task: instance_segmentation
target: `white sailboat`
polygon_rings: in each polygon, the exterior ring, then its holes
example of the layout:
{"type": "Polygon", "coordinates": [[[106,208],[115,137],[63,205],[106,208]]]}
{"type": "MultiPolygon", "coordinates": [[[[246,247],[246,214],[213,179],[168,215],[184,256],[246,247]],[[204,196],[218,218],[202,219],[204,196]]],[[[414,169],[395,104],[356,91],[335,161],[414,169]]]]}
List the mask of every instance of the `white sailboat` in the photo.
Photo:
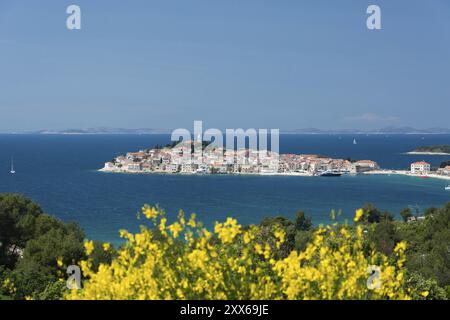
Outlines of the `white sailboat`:
{"type": "Polygon", "coordinates": [[[16,172],[14,169],[14,165],[13,158],[11,158],[11,168],[10,172],[11,174],[15,174],[16,172]]]}
{"type": "Polygon", "coordinates": [[[354,145],[358,144],[357,143],[356,139],[354,139],[353,142],[354,145]]]}

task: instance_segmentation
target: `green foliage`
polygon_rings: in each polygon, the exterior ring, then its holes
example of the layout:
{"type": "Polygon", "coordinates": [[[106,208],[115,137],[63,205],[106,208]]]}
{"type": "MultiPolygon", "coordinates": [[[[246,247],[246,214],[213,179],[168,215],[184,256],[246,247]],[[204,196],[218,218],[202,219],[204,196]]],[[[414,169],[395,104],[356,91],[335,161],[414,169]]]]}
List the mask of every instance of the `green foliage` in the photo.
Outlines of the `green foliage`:
{"type": "Polygon", "coordinates": [[[368,203],[363,207],[364,215],[361,220],[362,222],[371,224],[372,223],[379,223],[381,219],[382,214],[380,210],[372,204],[368,203]]]}
{"type": "Polygon", "coordinates": [[[37,294],[33,297],[37,300],[61,300],[64,295],[68,293],[68,290],[64,281],[54,281],[56,282],[51,282],[47,284],[47,285],[43,291],[37,294]]]}
{"type": "Polygon", "coordinates": [[[277,256],[281,257],[285,257],[294,249],[306,248],[307,243],[312,239],[313,235],[312,229],[313,229],[312,221],[311,217],[307,217],[303,211],[297,211],[294,221],[281,216],[265,218],[260,225],[262,227],[261,232],[261,238],[269,237],[272,229],[275,225],[281,226],[284,230],[286,234],[286,240],[277,251],[277,256]]]}
{"type": "Polygon", "coordinates": [[[312,221],[311,217],[306,217],[304,212],[302,211],[298,211],[296,215],[295,222],[295,229],[298,231],[310,231],[312,228],[312,221]]]}
{"type": "Polygon", "coordinates": [[[295,236],[295,239],[294,246],[297,251],[304,251],[306,248],[308,243],[309,243],[313,240],[314,234],[314,232],[312,231],[298,231],[295,236]]]}
{"type": "Polygon", "coordinates": [[[418,273],[427,279],[435,279],[440,287],[445,287],[450,285],[450,202],[447,205],[442,208],[433,210],[433,213],[428,215],[425,220],[408,223],[399,224],[397,230],[401,239],[406,240],[408,244],[407,259],[407,267],[410,272],[418,273]]]}
{"type": "Polygon", "coordinates": [[[392,254],[396,244],[401,240],[396,231],[395,224],[391,221],[387,220],[383,220],[374,226],[374,230],[370,235],[370,242],[373,244],[377,251],[382,253],[388,256],[392,254]]]}
{"type": "Polygon", "coordinates": [[[401,210],[400,214],[404,222],[407,222],[409,218],[413,216],[412,211],[410,208],[405,208],[401,210]]]}
{"type": "MultiPolygon", "coordinates": [[[[44,300],[48,299],[55,300],[60,299],[66,292],[65,281],[60,280],[66,276],[64,271],[67,266],[85,259],[84,243],[84,232],[75,224],[65,223],[44,213],[38,205],[22,196],[14,194],[0,194],[0,299],[23,299],[27,297],[44,300]]],[[[378,209],[372,204],[365,205],[361,219],[365,232],[365,250],[375,250],[387,256],[393,256],[393,250],[400,241],[407,241],[406,261],[407,273],[407,286],[415,292],[414,299],[445,299],[450,297],[450,202],[442,208],[430,208],[425,211],[425,220],[406,222],[413,214],[409,208],[401,210],[400,214],[404,222],[394,221],[391,213],[378,209]]],[[[298,211],[293,220],[278,216],[263,219],[256,241],[269,243],[276,259],[284,259],[294,250],[303,251],[312,241],[314,233],[317,229],[312,224],[311,218],[305,216],[304,212],[298,211]],[[281,227],[285,234],[285,241],[279,245],[272,232],[275,225],[281,227]]],[[[93,248],[90,258],[92,270],[97,271],[100,264],[109,265],[117,254],[114,248],[99,241],[93,243],[93,248]]],[[[154,233],[155,241],[162,237],[157,229],[154,233]]],[[[173,243],[173,247],[182,247],[182,240],[173,243]]],[[[213,236],[212,243],[220,241],[213,236]]],[[[354,232],[354,228],[349,226],[349,232],[354,232]]]]}
{"type": "Polygon", "coordinates": [[[269,238],[273,238],[268,241],[274,246],[275,240],[272,236],[272,231],[273,227],[277,225],[283,228],[286,234],[286,241],[278,249],[275,256],[284,258],[291,252],[294,246],[296,231],[294,222],[284,217],[278,216],[276,217],[264,218],[260,225],[261,229],[259,235],[258,233],[258,238],[265,241],[269,238]]]}
{"type": "Polygon", "coordinates": [[[44,290],[46,286],[50,283],[57,281],[57,278],[51,274],[45,272],[41,270],[41,265],[36,264],[34,265],[28,265],[26,269],[24,268],[12,271],[9,278],[13,282],[14,290],[9,294],[15,299],[24,299],[30,297],[35,299],[37,295],[44,290]]]}
{"type": "Polygon", "coordinates": [[[104,249],[104,243],[99,241],[95,241],[94,244],[94,249],[91,254],[90,256],[92,263],[92,269],[97,271],[100,264],[105,264],[109,265],[112,261],[112,260],[116,255],[116,250],[112,247],[107,250],[104,249]]]}
{"type": "Polygon", "coordinates": [[[8,278],[11,283],[6,289],[3,284],[0,290],[0,295],[21,299],[28,297],[36,298],[54,295],[56,291],[50,285],[56,283],[60,275],[60,271],[57,266],[57,260],[61,259],[66,265],[76,263],[85,257],[83,244],[84,232],[75,224],[67,224],[51,216],[44,214],[41,208],[30,200],[18,194],[0,194],[0,239],[1,243],[0,250],[0,270],[4,278],[8,278]]]}
{"type": "Polygon", "coordinates": [[[0,265],[4,265],[8,267],[13,267],[20,255],[20,248],[24,247],[27,241],[31,239],[35,234],[35,219],[43,213],[40,207],[28,199],[16,194],[0,194],[0,265]]]}
{"type": "Polygon", "coordinates": [[[360,221],[363,223],[367,224],[371,224],[378,223],[382,221],[394,221],[394,217],[393,216],[390,212],[386,211],[383,212],[379,209],[373,204],[372,203],[368,203],[364,205],[363,210],[364,214],[361,218],[360,221]]]}
{"type": "Polygon", "coordinates": [[[432,146],[422,146],[415,149],[414,151],[419,152],[425,152],[444,153],[450,153],[450,145],[434,145],[432,146]]]}
{"type": "Polygon", "coordinates": [[[36,237],[28,241],[25,247],[23,257],[16,266],[16,270],[24,270],[38,266],[40,270],[46,273],[53,273],[57,266],[57,258],[62,257],[66,265],[75,263],[84,257],[84,251],[83,244],[84,234],[78,226],[71,224],[66,224],[48,216],[42,216],[37,220],[44,220],[44,225],[41,225],[42,233],[36,235],[36,237]]]}
{"type": "Polygon", "coordinates": [[[431,216],[439,212],[437,211],[440,209],[433,207],[429,208],[428,207],[425,211],[425,214],[424,214],[427,218],[427,216],[431,216]]]}
{"type": "Polygon", "coordinates": [[[13,298],[10,295],[10,293],[5,286],[5,281],[9,278],[10,274],[10,271],[3,266],[0,265],[0,300],[9,300],[13,298]]]}
{"type": "Polygon", "coordinates": [[[436,280],[432,279],[428,279],[424,278],[421,274],[417,273],[413,273],[408,276],[407,287],[411,288],[411,298],[415,300],[444,300],[448,299],[447,292],[443,288],[439,286],[436,280]]]}

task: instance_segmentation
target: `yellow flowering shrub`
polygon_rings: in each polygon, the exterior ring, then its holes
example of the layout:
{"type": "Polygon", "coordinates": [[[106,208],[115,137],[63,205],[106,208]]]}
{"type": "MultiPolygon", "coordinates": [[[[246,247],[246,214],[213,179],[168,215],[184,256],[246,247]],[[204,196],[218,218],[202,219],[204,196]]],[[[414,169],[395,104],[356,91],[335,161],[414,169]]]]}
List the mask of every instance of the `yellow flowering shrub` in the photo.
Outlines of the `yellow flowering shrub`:
{"type": "MultiPolygon", "coordinates": [[[[163,211],[157,208],[145,206],[142,214],[153,223],[154,228],[141,227],[140,233],[132,234],[126,231],[120,231],[126,242],[110,265],[101,264],[97,271],[93,271],[91,259],[80,262],[84,279],[82,290],[71,290],[66,299],[408,299],[404,284],[405,243],[400,243],[395,250],[395,258],[389,258],[375,252],[366,255],[363,249],[364,235],[361,225],[353,229],[345,225],[334,224],[330,226],[318,228],[311,243],[301,253],[294,250],[286,257],[275,253],[286,240],[286,233],[279,225],[271,228],[271,237],[259,237],[261,230],[258,226],[243,227],[230,217],[223,223],[216,223],[212,233],[192,216],[187,220],[181,211],[176,222],[169,225],[163,211]],[[378,273],[374,283],[369,272],[375,265],[378,273]]],[[[91,246],[87,241],[85,250],[90,254],[91,246]]]]}

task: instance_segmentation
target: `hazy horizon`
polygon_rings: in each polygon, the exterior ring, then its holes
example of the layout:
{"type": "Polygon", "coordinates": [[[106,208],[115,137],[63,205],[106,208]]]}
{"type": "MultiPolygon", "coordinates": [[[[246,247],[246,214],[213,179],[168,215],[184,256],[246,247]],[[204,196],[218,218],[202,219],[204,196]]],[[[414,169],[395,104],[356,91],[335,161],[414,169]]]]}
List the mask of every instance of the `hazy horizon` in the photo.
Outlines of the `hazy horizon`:
{"type": "MultiPolygon", "coordinates": [[[[408,133],[441,134],[450,134],[450,127],[444,127],[417,128],[413,127],[397,127],[384,127],[369,129],[347,128],[335,128],[337,129],[311,127],[307,128],[302,128],[286,129],[278,128],[282,134],[299,133],[318,133],[329,134],[340,133],[344,134],[371,133],[379,133],[383,134],[389,132],[402,134],[403,133],[410,134],[408,133]]],[[[71,128],[59,129],[48,129],[44,128],[36,130],[0,131],[0,134],[22,134],[47,133],[52,134],[78,132],[94,133],[96,132],[100,133],[104,132],[109,133],[128,133],[132,134],[136,133],[141,134],[169,134],[174,130],[179,128],[161,128],[143,127],[139,128],[121,127],[100,127],[71,128]]],[[[258,128],[247,127],[243,128],[214,128],[225,132],[226,129],[257,129],[270,129],[268,128],[258,128]]],[[[203,130],[213,128],[206,125],[203,130]]],[[[185,129],[190,130],[194,128],[192,127],[187,126],[185,129]]]]}

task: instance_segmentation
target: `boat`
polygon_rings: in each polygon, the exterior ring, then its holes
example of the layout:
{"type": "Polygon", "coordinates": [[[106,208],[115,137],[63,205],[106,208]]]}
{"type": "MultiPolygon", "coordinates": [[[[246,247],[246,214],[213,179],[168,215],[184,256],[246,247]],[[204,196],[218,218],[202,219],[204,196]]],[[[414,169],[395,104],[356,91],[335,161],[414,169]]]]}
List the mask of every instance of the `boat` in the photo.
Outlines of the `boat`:
{"type": "Polygon", "coordinates": [[[10,172],[11,174],[15,174],[16,172],[14,169],[14,165],[13,158],[11,158],[11,168],[10,172]]]}
{"type": "Polygon", "coordinates": [[[321,173],[320,172],[320,176],[325,177],[338,177],[342,175],[342,173],[333,171],[325,171],[321,173]]]}
{"type": "Polygon", "coordinates": [[[356,139],[354,139],[353,142],[354,145],[358,144],[357,143],[356,139]]]}
{"type": "Polygon", "coordinates": [[[445,190],[450,191],[450,183],[449,185],[445,187],[445,190]]]}

